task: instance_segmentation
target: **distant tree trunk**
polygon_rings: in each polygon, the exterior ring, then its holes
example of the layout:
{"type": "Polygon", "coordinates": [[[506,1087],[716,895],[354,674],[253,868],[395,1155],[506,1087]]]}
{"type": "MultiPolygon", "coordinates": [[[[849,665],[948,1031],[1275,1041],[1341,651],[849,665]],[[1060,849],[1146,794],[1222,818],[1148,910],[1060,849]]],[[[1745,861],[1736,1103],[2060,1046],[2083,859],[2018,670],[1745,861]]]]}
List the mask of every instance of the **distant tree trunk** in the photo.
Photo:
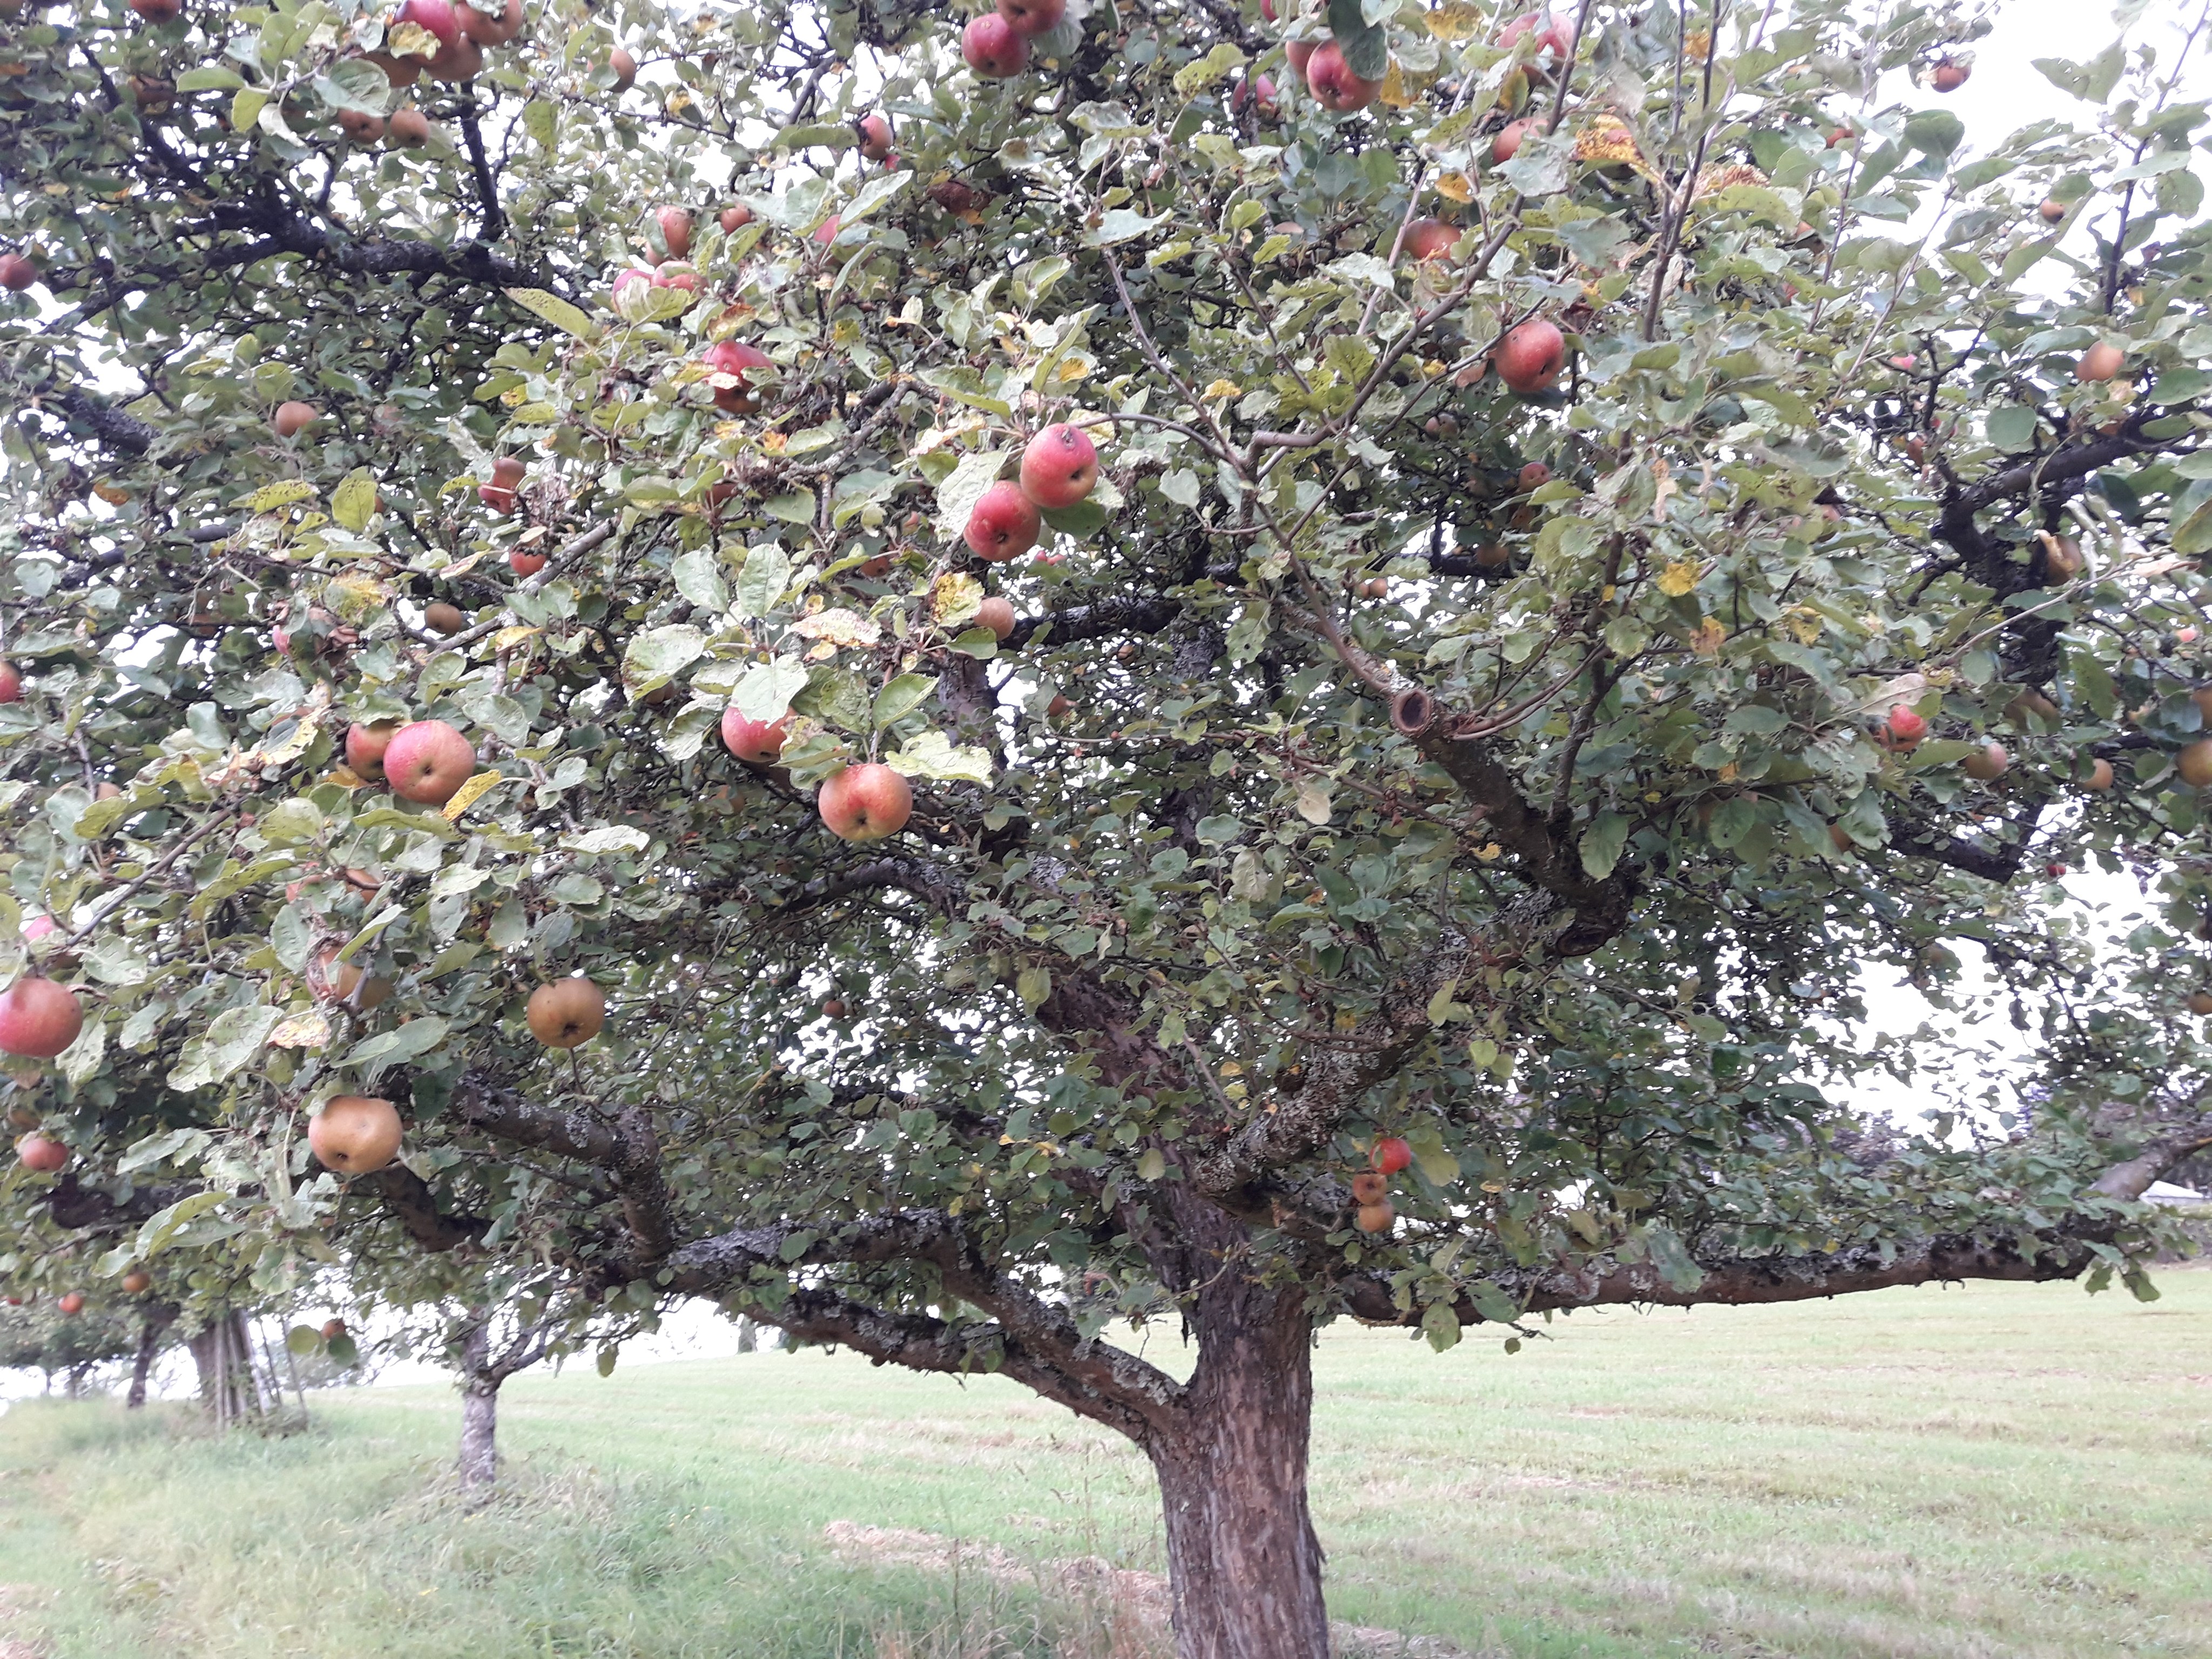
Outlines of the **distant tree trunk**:
{"type": "Polygon", "coordinates": [[[1231,1269],[1200,1294],[1200,1360],[1190,1386],[1188,1418],[1170,1435],[1154,1436],[1147,1449],[1161,1486],[1178,1659],[1327,1659],[1330,1650],[1322,1575],[1323,1555],[1311,1522],[1306,1490],[1312,1397],[1311,1322],[1301,1287],[1263,1288],[1231,1269]]]}
{"type": "Polygon", "coordinates": [[[97,1362],[87,1361],[70,1366],[65,1374],[64,1397],[73,1401],[83,1398],[87,1382],[97,1362]]]}
{"type": "Polygon", "coordinates": [[[156,1301],[145,1306],[139,1344],[135,1358],[126,1402],[127,1409],[140,1409],[145,1404],[149,1372],[161,1348],[162,1339],[179,1316],[179,1309],[173,1304],[156,1301]]]}
{"type": "Polygon", "coordinates": [[[492,1362],[489,1320],[471,1325],[464,1340],[462,1367],[463,1422],[459,1459],[459,1481],[465,1491],[481,1491],[495,1484],[497,1474],[496,1421],[498,1392],[506,1377],[492,1362]]]}
{"type": "Polygon", "coordinates": [[[198,1372],[199,1398],[219,1427],[227,1427],[252,1416],[259,1398],[252,1350],[242,1313],[228,1310],[187,1340],[198,1372]]]}
{"type": "Polygon", "coordinates": [[[751,1353],[757,1350],[757,1337],[753,1322],[747,1316],[740,1316],[737,1322],[737,1351],[740,1353],[751,1353]]]}

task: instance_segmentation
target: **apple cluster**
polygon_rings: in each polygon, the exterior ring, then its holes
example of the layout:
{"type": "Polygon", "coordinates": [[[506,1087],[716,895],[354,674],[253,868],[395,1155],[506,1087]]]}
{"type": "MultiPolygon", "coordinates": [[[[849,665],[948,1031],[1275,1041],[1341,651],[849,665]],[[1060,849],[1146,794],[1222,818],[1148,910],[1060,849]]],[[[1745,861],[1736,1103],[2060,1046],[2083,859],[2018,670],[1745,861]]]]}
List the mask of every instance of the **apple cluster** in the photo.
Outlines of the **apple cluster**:
{"type": "Polygon", "coordinates": [[[1384,1136],[1376,1139],[1370,1152],[1371,1170],[1356,1174],[1351,1181],[1352,1190],[1357,1210],[1354,1222],[1360,1231],[1371,1234],[1388,1233],[1395,1222],[1395,1212],[1389,1198],[1389,1178],[1409,1167],[1413,1158],[1409,1143],[1401,1137],[1384,1136]]]}
{"type": "Polygon", "coordinates": [[[1042,512],[1066,510],[1086,500],[1097,485],[1098,469],[1095,445],[1082,428],[1058,422],[1038,433],[1024,448],[1018,481],[1003,480],[991,485],[972,507],[963,534],[967,544],[978,558],[988,562],[1004,562],[1034,548],[1042,528],[1042,512]]]}

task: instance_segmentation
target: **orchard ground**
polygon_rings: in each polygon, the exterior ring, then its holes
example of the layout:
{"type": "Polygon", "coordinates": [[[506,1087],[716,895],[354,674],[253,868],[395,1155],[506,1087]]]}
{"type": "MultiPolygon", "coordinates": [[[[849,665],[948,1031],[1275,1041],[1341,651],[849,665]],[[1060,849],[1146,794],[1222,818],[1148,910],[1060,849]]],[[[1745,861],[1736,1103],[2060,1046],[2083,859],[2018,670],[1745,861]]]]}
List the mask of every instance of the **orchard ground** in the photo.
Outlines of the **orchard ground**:
{"type": "MultiPolygon", "coordinates": [[[[1800,1308],[1575,1316],[1511,1358],[1484,1340],[1436,1357],[1392,1334],[1333,1327],[1318,1356],[1315,1501],[1337,1620],[1426,1638],[1406,1654],[1613,1658],[1694,1653],[1818,1659],[2048,1659],[2212,1653],[2212,1270],[2166,1268],[2154,1304],[2062,1285],[1897,1291],[1800,1308]]],[[[55,1659],[312,1654],[321,1659],[580,1654],[760,1659],[1149,1659],[1143,1578],[1087,1578],[1052,1565],[1095,1556],[1142,1574],[1162,1566],[1151,1474],[1127,1446],[996,1378],[957,1384],[813,1351],[516,1379],[503,1395],[504,1496],[471,1514],[448,1475],[459,1407],[450,1389],[382,1389],[317,1397],[314,1431],[284,1439],[200,1437],[168,1407],[133,1422],[110,1407],[21,1404],[0,1420],[0,1651],[55,1659]]]]}

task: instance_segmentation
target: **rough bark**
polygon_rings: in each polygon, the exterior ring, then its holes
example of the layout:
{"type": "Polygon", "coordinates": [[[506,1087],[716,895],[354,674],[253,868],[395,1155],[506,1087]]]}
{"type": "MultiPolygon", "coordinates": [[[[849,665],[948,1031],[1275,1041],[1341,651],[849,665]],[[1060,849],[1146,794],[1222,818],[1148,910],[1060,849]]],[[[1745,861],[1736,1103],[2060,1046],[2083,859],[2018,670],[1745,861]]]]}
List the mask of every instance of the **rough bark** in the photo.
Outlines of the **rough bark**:
{"type": "Polygon", "coordinates": [[[1253,1281],[1241,1265],[1242,1230],[1224,1224],[1211,1229],[1207,1243],[1223,1260],[1196,1300],[1200,1359],[1174,1425],[1146,1439],[1162,1493],[1178,1659],[1328,1659],[1328,1628],[1322,1588],[1323,1555],[1310,1517],[1307,1484],[1312,1395],[1312,1324],[1304,1291],[1294,1283],[1270,1286],[1253,1281]]]}
{"type": "Polygon", "coordinates": [[[479,1491],[494,1486],[497,1476],[496,1424],[497,1399],[501,1380],[495,1376],[471,1376],[463,1387],[463,1421],[458,1465],[460,1483],[465,1490],[479,1491]]]}
{"type": "Polygon", "coordinates": [[[261,1399],[250,1341],[242,1313],[234,1310],[221,1314],[187,1340],[198,1373],[199,1399],[219,1428],[244,1421],[255,1414],[261,1399]]]}

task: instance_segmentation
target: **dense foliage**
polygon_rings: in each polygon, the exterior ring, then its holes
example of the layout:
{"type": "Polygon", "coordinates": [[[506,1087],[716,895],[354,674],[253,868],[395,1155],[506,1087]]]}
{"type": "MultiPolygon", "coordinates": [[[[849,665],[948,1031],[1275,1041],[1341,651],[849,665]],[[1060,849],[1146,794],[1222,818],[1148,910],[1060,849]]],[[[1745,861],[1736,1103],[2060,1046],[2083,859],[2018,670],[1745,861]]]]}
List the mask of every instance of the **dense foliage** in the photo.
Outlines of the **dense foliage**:
{"type": "MultiPolygon", "coordinates": [[[[84,1028],[58,1057],[10,1061],[9,1108],[70,1148],[66,1170],[11,1176],[16,1281],[97,1285],[143,1264],[182,1297],[275,1295],[337,1263],[371,1296],[466,1302],[489,1273],[540,1316],[641,1318],[683,1293],[923,1368],[998,1367],[1144,1443],[1163,1473],[1187,1654],[1319,1653],[1320,1581],[1302,1498],[1308,1334],[1340,1313],[1419,1327],[1436,1345],[1591,1301],[1781,1299],[1963,1274],[2138,1276],[2143,1184],[2208,1139],[2192,1012],[2212,926],[2199,667],[2212,516],[2201,102],[2178,94],[2195,36],[2155,29],[2045,70],[2077,118],[1973,134],[1942,105],[1987,22],[1965,9],[1583,8],[1536,27],[1474,4],[1069,5],[1007,76],[962,67],[960,19],[896,3],[596,10],[569,0],[498,20],[342,1],[138,4],[17,9],[0,28],[5,301],[4,647],[22,683],[0,715],[8,968],[73,986],[84,1028]],[[1943,1010],[2005,1006],[2035,1042],[2036,1096],[1921,1127],[1866,1122],[1843,1103],[1871,1072],[1914,1077],[1917,1049],[1866,1039],[1867,987],[1907,977],[1943,1010]],[[978,502],[1049,422],[1094,440],[1103,471],[1028,556],[986,562],[964,537],[978,502]],[[342,1094],[398,1104],[398,1160],[343,1176],[309,1155],[308,1117],[342,1094]],[[466,735],[459,773],[403,799],[348,732],[434,720],[466,735]],[[829,833],[815,792],[872,762],[910,781],[912,818],[872,845],[829,833]],[[604,1032],[565,1051],[536,1040],[532,993],[578,974],[607,994],[604,1032]],[[2138,872],[2153,902],[2117,938],[2047,878],[2062,866],[2138,872]],[[1194,1328],[1200,1370],[1182,1382],[1103,1340],[1117,1321],[1194,1328]],[[738,760],[720,736],[728,714],[787,726],[772,764],[738,760]],[[1285,1588],[1231,1607],[1205,1586],[1243,1561],[1285,1588]]],[[[1014,40],[971,27],[971,63],[1014,40]]]]}

